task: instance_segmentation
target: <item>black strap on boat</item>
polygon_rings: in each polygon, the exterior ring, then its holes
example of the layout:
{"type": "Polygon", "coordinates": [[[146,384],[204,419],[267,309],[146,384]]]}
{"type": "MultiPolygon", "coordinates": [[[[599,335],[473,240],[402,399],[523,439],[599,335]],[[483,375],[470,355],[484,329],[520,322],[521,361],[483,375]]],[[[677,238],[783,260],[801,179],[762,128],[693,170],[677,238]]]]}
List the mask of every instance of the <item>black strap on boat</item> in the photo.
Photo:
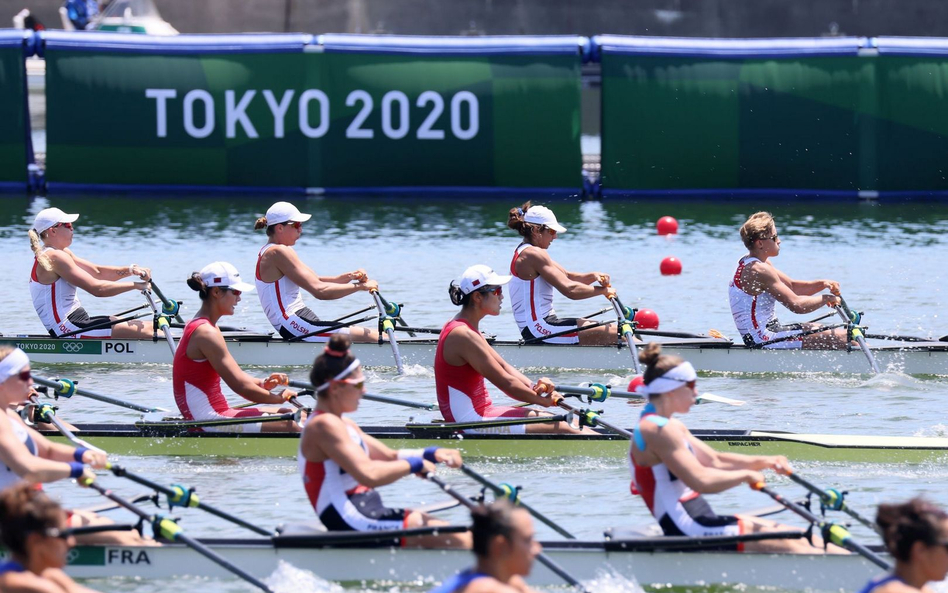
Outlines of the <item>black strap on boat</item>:
{"type": "Polygon", "coordinates": [[[519,345],[533,344],[572,333],[576,333],[603,326],[608,325],[614,322],[608,320],[584,326],[578,327],[572,327],[562,331],[539,337],[535,337],[528,339],[523,339],[519,340],[519,345]]]}
{"type": "Polygon", "coordinates": [[[806,336],[824,332],[843,327],[847,327],[850,339],[847,343],[851,343],[852,339],[851,331],[854,326],[850,323],[839,323],[837,324],[822,326],[801,332],[793,335],[777,338],[748,346],[752,349],[762,349],[766,346],[777,343],[799,339],[806,336]]]}

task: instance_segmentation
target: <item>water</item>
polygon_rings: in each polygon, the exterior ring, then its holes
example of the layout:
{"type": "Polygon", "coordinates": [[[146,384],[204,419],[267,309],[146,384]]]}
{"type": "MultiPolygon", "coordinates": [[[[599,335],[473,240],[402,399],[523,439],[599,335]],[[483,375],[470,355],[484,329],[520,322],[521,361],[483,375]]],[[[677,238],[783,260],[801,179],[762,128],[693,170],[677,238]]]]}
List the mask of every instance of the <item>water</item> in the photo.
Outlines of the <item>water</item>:
{"type": "MultiPolygon", "coordinates": [[[[550,253],[569,270],[608,272],[626,305],[655,309],[665,330],[704,332],[713,327],[735,338],[725,288],[743,249],[736,230],[749,213],[766,208],[775,214],[784,250],[775,263],[792,277],[838,279],[852,308],[864,311],[872,332],[940,336],[948,334],[944,289],[948,206],[937,203],[784,203],[740,201],[711,205],[679,201],[582,203],[563,201],[550,204],[569,231],[555,241],[550,253]],[[655,235],[654,221],[667,213],[681,222],[680,236],[668,239],[655,235]],[[661,277],[658,261],[673,254],[685,264],[682,276],[661,277]]],[[[26,281],[32,259],[25,233],[37,211],[52,204],[79,214],[73,251],[93,262],[120,265],[135,263],[152,267],[156,281],[169,297],[183,299],[186,318],[196,310],[198,299],[182,282],[191,272],[218,258],[232,262],[249,279],[264,234],[250,229],[274,199],[267,197],[74,197],[52,199],[7,198],[0,202],[0,247],[3,252],[0,325],[4,334],[41,333],[43,329],[31,307],[26,281]]],[[[445,289],[469,264],[482,263],[506,271],[518,237],[505,227],[506,211],[519,202],[514,195],[507,200],[299,199],[293,202],[312,216],[297,247],[300,257],[325,276],[364,267],[388,299],[405,304],[404,317],[414,326],[439,327],[455,313],[445,289]]],[[[948,424],[941,412],[948,377],[795,375],[702,375],[699,389],[749,401],[742,408],[702,404],[684,419],[692,428],[748,428],[830,433],[909,435],[946,435],[948,424]]],[[[628,470],[623,459],[477,460],[475,466],[496,480],[524,486],[523,498],[580,537],[597,539],[605,528],[650,523],[644,504],[628,494],[628,470]]],[[[124,465],[160,482],[194,485],[205,501],[251,518],[264,527],[311,518],[294,459],[123,458],[124,465]]],[[[948,507],[948,465],[798,463],[797,470],[818,484],[848,489],[850,505],[871,515],[873,504],[922,494],[948,507]]],[[[82,386],[138,402],[173,408],[170,367],[158,365],[131,367],[35,366],[38,374],[82,379],[82,386]]],[[[369,371],[369,390],[422,401],[433,401],[434,379],[430,364],[398,377],[387,371],[369,371]]],[[[137,416],[132,412],[77,398],[61,402],[60,416],[71,421],[131,421],[137,416]]],[[[418,506],[442,499],[432,484],[407,478],[382,490],[390,506],[418,506]]],[[[181,513],[183,526],[190,534],[244,537],[249,533],[194,510],[181,513]]],[[[368,425],[427,419],[429,414],[366,402],[355,417],[368,425]]],[[[717,512],[730,513],[766,505],[767,498],[746,488],[710,497],[717,512]]],[[[228,324],[271,331],[254,295],[246,295],[228,324]]],[[[337,588],[287,566],[273,577],[294,590],[333,591],[337,588]]],[[[333,318],[370,304],[363,293],[339,301],[310,303],[321,316],[333,318]]],[[[112,313],[140,304],[131,294],[107,300],[81,297],[90,314],[112,313]]],[[[65,483],[48,487],[71,506],[99,504],[96,494],[65,483]]],[[[105,591],[164,591],[170,583],[111,580],[90,584],[105,591]]],[[[486,319],[481,328],[509,340],[518,336],[507,302],[500,317],[486,319]]],[[[588,314],[606,305],[606,301],[571,302],[559,297],[557,311],[564,316],[588,314]]],[[[605,403],[606,417],[620,424],[630,424],[639,408],[612,400],[605,403]]],[[[552,374],[562,384],[594,380],[625,384],[632,371],[622,375],[552,374]]],[[[240,582],[192,580],[184,582],[213,592],[251,591],[240,582]]],[[[474,482],[447,469],[441,475],[464,492],[475,493],[474,482]]],[[[142,489],[109,475],[100,482],[130,496],[142,489]]],[[[391,591],[422,590],[385,584],[350,587],[346,590],[391,591]]],[[[771,477],[774,487],[790,496],[802,493],[784,478],[771,477]]],[[[610,582],[597,590],[633,591],[634,584],[610,582]]],[[[443,517],[463,522],[465,513],[454,508],[443,517]]],[[[865,528],[852,528],[865,541],[874,541],[865,528]]],[[[543,525],[537,527],[542,538],[556,535],[543,525]]],[[[781,312],[783,321],[808,319],[781,312]]]]}

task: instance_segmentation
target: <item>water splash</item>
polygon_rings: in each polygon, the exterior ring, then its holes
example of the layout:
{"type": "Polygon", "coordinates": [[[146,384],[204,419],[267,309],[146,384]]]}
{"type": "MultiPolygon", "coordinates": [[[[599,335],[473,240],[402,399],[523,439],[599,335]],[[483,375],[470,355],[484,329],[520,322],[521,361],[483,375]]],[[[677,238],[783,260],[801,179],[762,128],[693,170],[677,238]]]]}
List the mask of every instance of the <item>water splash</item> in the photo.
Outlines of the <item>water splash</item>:
{"type": "Polygon", "coordinates": [[[263,580],[276,593],[344,593],[345,589],[339,585],[322,579],[310,571],[301,569],[281,559],[277,567],[271,575],[263,580]]]}
{"type": "Polygon", "coordinates": [[[872,388],[881,391],[891,391],[903,387],[924,390],[928,389],[924,383],[905,373],[888,370],[861,382],[858,386],[872,388]]]}
{"type": "Polygon", "coordinates": [[[583,583],[588,590],[600,593],[644,593],[642,586],[631,576],[627,577],[610,568],[609,570],[603,570],[598,573],[596,578],[583,583]]]}

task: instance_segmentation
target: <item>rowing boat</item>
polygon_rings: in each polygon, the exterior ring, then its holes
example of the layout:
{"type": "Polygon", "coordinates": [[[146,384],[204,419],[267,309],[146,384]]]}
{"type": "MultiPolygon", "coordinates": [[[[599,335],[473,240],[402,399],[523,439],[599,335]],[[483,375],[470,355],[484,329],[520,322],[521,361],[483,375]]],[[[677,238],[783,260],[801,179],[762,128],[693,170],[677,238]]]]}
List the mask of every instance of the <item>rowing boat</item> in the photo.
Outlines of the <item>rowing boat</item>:
{"type": "MultiPolygon", "coordinates": [[[[948,460],[948,438],[808,434],[774,431],[739,430],[699,430],[691,432],[718,451],[772,455],[784,455],[795,460],[846,462],[918,463],[948,460]]],[[[215,456],[232,457],[296,457],[299,435],[292,433],[212,433],[155,428],[139,424],[78,424],[75,435],[115,455],[215,456]]],[[[628,451],[628,439],[608,432],[591,435],[539,434],[514,435],[506,434],[469,434],[460,436],[450,431],[439,430],[437,424],[411,424],[404,427],[366,426],[362,430],[393,448],[416,448],[436,445],[457,448],[467,457],[523,458],[580,456],[597,457],[624,457],[628,451]]],[[[43,431],[44,435],[58,442],[66,442],[56,431],[43,431]]]]}
{"type": "MultiPolygon", "coordinates": [[[[803,555],[723,552],[719,551],[670,551],[665,538],[639,538],[610,541],[542,541],[544,551],[551,559],[580,580],[586,582],[615,575],[637,580],[641,585],[676,586],[704,586],[727,583],[795,590],[854,591],[880,570],[859,555],[803,555]]],[[[470,551],[436,549],[341,547],[324,544],[318,535],[247,539],[205,539],[201,542],[259,579],[271,576],[281,560],[333,581],[439,582],[473,563],[470,551]]],[[[70,552],[67,572],[75,578],[106,578],[165,579],[184,576],[209,577],[229,577],[229,573],[182,545],[169,544],[159,547],[79,546],[70,552]]],[[[537,586],[558,585],[563,581],[539,563],[535,563],[528,581],[537,586]]]]}
{"type": "MultiPolygon", "coordinates": [[[[765,350],[749,348],[726,339],[660,339],[664,352],[687,359],[699,370],[709,372],[768,373],[868,373],[870,368],[862,351],[798,350],[765,350]]],[[[46,336],[0,337],[0,343],[20,347],[37,363],[171,363],[171,353],[164,341],[97,339],[57,339],[46,336]]],[[[507,362],[518,368],[543,368],[630,371],[631,361],[627,346],[544,345],[495,340],[491,344],[507,362]]],[[[311,343],[289,342],[266,335],[237,334],[225,338],[229,351],[239,364],[269,367],[310,366],[321,347],[311,343]]],[[[912,375],[948,375],[948,342],[914,342],[872,346],[871,351],[883,372],[899,372],[912,375]]],[[[403,364],[433,365],[437,339],[405,339],[398,341],[403,364]]],[[[392,352],[388,343],[378,344],[353,344],[353,351],[367,367],[394,367],[392,352]]]]}

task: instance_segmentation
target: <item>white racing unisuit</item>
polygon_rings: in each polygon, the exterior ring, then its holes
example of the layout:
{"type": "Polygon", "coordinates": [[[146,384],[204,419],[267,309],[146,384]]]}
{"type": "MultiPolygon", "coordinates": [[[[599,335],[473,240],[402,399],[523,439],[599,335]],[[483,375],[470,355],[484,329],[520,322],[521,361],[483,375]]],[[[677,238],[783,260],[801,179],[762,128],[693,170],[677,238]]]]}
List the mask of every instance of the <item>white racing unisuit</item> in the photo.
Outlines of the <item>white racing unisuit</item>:
{"type": "MultiPolygon", "coordinates": [[[[775,373],[870,373],[866,356],[859,350],[761,350],[735,344],[726,339],[661,339],[665,353],[680,356],[689,361],[701,372],[775,373]]],[[[97,339],[56,339],[45,336],[2,336],[0,343],[19,346],[37,363],[171,363],[171,355],[165,341],[97,339]]],[[[629,371],[633,365],[627,346],[538,345],[496,340],[491,344],[507,362],[518,368],[542,368],[629,371]]],[[[269,367],[310,366],[322,347],[311,343],[289,342],[266,335],[240,334],[225,335],[228,349],[239,364],[269,367]]],[[[913,375],[948,375],[948,342],[894,343],[872,347],[871,351],[883,372],[898,372],[913,375]]],[[[432,366],[437,343],[435,339],[398,339],[403,364],[432,366]]],[[[358,344],[353,345],[353,352],[368,367],[395,367],[392,352],[388,344],[358,344]]]]}

